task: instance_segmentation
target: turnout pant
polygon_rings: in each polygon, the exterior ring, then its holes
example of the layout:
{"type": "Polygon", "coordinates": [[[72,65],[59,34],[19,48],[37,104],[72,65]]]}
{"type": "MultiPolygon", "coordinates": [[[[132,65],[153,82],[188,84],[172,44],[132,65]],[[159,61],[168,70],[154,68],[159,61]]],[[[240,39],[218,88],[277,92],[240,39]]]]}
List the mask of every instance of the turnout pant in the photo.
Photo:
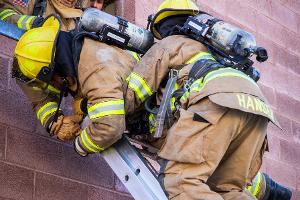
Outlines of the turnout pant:
{"type": "Polygon", "coordinates": [[[162,170],[164,175],[163,182],[165,189],[169,196],[169,199],[176,200],[256,200],[245,188],[249,185],[261,166],[262,158],[266,145],[266,131],[268,122],[268,118],[238,110],[220,106],[212,102],[209,98],[206,98],[191,106],[187,110],[181,109],[179,120],[173,125],[168,134],[165,143],[161,149],[160,156],[168,161],[162,170]]]}

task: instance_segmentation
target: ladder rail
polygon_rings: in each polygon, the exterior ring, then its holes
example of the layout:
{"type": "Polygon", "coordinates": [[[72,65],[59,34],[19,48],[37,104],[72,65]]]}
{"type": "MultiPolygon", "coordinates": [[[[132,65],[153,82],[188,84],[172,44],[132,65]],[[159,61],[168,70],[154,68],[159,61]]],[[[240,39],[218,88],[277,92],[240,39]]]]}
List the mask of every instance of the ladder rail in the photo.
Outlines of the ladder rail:
{"type": "Polygon", "coordinates": [[[110,148],[102,153],[103,157],[127,189],[136,200],[168,200],[162,188],[155,175],[147,165],[143,157],[129,142],[124,136],[123,138],[116,143],[110,148]]]}

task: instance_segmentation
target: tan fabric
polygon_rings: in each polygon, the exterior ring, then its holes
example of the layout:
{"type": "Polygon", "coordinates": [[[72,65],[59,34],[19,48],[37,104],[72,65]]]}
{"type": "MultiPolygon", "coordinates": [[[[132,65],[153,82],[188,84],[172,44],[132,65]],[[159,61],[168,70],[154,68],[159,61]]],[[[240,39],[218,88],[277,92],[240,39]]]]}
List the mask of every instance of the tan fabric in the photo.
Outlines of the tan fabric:
{"type": "Polygon", "coordinates": [[[167,138],[159,154],[162,158],[170,160],[165,170],[165,176],[164,183],[166,190],[170,195],[170,199],[179,200],[198,200],[237,199],[253,199],[253,197],[246,194],[242,191],[250,182],[257,172],[261,164],[262,155],[265,147],[264,142],[268,120],[264,117],[220,106],[206,98],[191,106],[187,110],[181,109],[179,119],[169,131],[167,138]],[[222,193],[223,198],[215,192],[222,193]],[[233,193],[224,195],[224,193],[233,192],[233,193]]]}
{"type": "MultiPolygon", "coordinates": [[[[195,200],[248,199],[256,199],[244,189],[251,182],[258,171],[266,144],[265,138],[268,119],[278,124],[265,98],[256,84],[238,77],[221,77],[211,81],[199,92],[191,93],[187,101],[180,110],[180,117],[168,132],[167,137],[160,152],[160,156],[168,161],[165,171],[164,185],[172,200],[195,200]],[[239,99],[233,101],[232,97],[239,98],[235,95],[244,95],[239,99]]],[[[158,105],[161,99],[164,85],[160,84],[166,79],[171,68],[180,69],[178,84],[182,87],[193,65],[183,65],[186,61],[196,54],[207,50],[201,44],[193,40],[188,39],[183,36],[172,36],[164,39],[150,49],[143,57],[140,63],[136,65],[133,71],[142,76],[149,86],[156,94],[158,105]],[[189,55],[185,50],[191,51],[189,55]]],[[[127,111],[131,113],[140,105],[140,101],[129,88],[126,97],[136,104],[126,104],[127,111]]],[[[155,142],[156,147],[160,145],[161,140],[155,142]]]]}
{"type": "MultiPolygon", "coordinates": [[[[59,14],[62,20],[62,30],[67,31],[71,30],[75,28],[75,23],[74,18],[79,17],[82,15],[82,11],[80,9],[70,8],[67,7],[63,5],[58,1],[60,0],[47,0],[47,5],[46,10],[43,16],[44,17],[54,13],[59,14]]],[[[8,8],[13,10],[17,12],[19,14],[17,15],[12,15],[5,20],[13,24],[17,24],[18,21],[22,14],[23,15],[32,15],[33,13],[34,6],[35,2],[35,0],[29,0],[28,6],[27,7],[23,7],[19,5],[15,5],[12,0],[3,0],[3,1],[0,5],[0,12],[8,8]]]]}
{"type": "Polygon", "coordinates": [[[210,100],[216,103],[216,104],[235,109],[238,109],[242,111],[256,114],[267,117],[269,119],[276,125],[280,128],[280,126],[269,104],[259,88],[257,84],[254,83],[239,77],[219,77],[207,83],[201,90],[201,92],[192,92],[189,96],[189,100],[182,107],[187,107],[194,104],[205,97],[209,96],[210,100]]]}
{"type": "MultiPolygon", "coordinates": [[[[126,79],[130,73],[136,61],[131,54],[119,48],[107,45],[107,44],[96,42],[90,39],[85,39],[81,53],[78,68],[78,76],[79,82],[83,95],[88,98],[88,106],[94,105],[94,104],[113,100],[124,99],[124,95],[126,79]]],[[[108,147],[121,137],[122,134],[125,130],[125,119],[124,115],[113,115],[111,116],[105,116],[92,121],[93,123],[87,127],[87,134],[90,136],[91,140],[102,148],[108,147]]]]}
{"type": "MultiPolygon", "coordinates": [[[[181,35],[174,36],[170,36],[158,42],[154,45],[147,52],[143,57],[140,62],[137,63],[133,71],[143,77],[153,92],[156,92],[159,88],[162,81],[166,78],[168,74],[170,69],[181,69],[188,60],[198,53],[206,50],[206,48],[200,43],[181,35]]],[[[126,105],[126,113],[130,114],[136,110],[141,104],[140,100],[132,90],[128,88],[126,95],[126,101],[131,103],[126,105]]]]}

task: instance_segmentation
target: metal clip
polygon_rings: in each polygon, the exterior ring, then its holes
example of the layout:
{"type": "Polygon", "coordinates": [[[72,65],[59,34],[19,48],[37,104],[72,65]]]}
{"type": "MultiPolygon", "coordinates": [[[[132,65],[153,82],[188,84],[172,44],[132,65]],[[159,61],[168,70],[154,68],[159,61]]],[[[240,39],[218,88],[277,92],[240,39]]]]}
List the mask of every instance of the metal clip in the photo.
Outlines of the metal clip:
{"type": "Polygon", "coordinates": [[[188,79],[188,80],[184,85],[184,90],[186,91],[190,91],[190,88],[192,84],[194,81],[194,80],[195,79],[192,78],[188,79]]]}
{"type": "Polygon", "coordinates": [[[173,69],[171,69],[169,73],[169,78],[173,78],[178,76],[179,72],[179,70],[173,69]]]}

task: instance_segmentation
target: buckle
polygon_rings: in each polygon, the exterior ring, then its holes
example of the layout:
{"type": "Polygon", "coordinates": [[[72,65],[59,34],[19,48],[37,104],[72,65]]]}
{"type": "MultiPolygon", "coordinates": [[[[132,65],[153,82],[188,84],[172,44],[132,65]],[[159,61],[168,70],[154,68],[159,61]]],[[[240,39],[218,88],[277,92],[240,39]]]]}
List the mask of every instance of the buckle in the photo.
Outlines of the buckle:
{"type": "Polygon", "coordinates": [[[186,91],[190,91],[191,85],[193,84],[194,80],[195,79],[192,78],[188,79],[188,80],[184,85],[184,90],[186,91]]]}
{"type": "Polygon", "coordinates": [[[169,73],[169,78],[173,78],[178,76],[179,72],[179,70],[173,69],[171,69],[169,73]]]}

